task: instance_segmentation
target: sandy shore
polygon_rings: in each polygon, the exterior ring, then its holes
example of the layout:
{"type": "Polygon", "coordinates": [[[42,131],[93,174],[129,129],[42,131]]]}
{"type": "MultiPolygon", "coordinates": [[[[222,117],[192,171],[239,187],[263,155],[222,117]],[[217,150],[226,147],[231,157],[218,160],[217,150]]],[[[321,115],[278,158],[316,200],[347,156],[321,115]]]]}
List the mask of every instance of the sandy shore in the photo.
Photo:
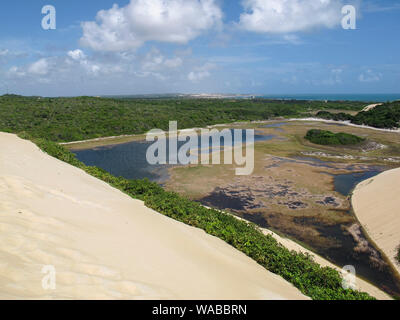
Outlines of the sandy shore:
{"type": "Polygon", "coordinates": [[[375,177],[365,181],[359,184],[354,191],[352,201],[354,210],[357,217],[371,238],[390,260],[400,274],[400,265],[395,261],[396,250],[400,244],[400,169],[394,169],[383,173],[375,177]]]}
{"type": "Polygon", "coordinates": [[[42,153],[32,142],[22,140],[14,135],[0,133],[0,299],[307,299],[298,290],[280,277],[267,271],[252,260],[222,241],[203,232],[163,216],[145,207],[143,203],[133,199],[78,169],[42,153]],[[43,266],[54,266],[56,273],[56,290],[44,290],[41,282],[46,275],[41,272],[43,266]]]}
{"type": "Polygon", "coordinates": [[[318,118],[297,118],[299,119],[293,118],[295,119],[289,119],[281,122],[289,121],[292,122],[296,121],[300,121],[305,122],[303,121],[314,122],[319,122],[336,124],[340,124],[359,128],[367,129],[384,132],[399,133],[400,133],[400,129],[384,129],[372,127],[371,126],[361,125],[354,124],[349,121],[341,121],[329,120],[318,118]]]}

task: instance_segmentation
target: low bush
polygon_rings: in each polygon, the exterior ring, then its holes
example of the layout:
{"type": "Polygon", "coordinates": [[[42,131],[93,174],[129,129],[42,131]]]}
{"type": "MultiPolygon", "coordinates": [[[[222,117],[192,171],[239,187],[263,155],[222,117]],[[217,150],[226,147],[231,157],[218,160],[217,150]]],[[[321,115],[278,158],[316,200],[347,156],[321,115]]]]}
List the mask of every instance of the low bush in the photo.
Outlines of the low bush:
{"type": "Polygon", "coordinates": [[[314,129],[308,131],[305,139],[309,140],[310,142],[321,145],[355,145],[365,141],[365,139],[351,134],[343,133],[335,133],[328,131],[314,129]]]}

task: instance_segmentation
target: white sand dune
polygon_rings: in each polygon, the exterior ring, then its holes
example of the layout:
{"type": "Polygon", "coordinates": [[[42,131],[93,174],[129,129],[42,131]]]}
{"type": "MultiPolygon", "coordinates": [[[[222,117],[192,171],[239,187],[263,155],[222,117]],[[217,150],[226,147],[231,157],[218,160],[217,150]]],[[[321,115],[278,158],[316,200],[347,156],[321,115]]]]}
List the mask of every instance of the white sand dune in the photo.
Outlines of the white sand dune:
{"type": "Polygon", "coordinates": [[[366,129],[377,131],[386,132],[396,133],[400,133],[400,129],[384,129],[372,127],[371,126],[361,125],[354,124],[349,121],[340,121],[330,120],[318,118],[297,118],[299,119],[293,118],[295,119],[289,119],[285,121],[296,122],[316,122],[329,123],[349,126],[366,129]]]}
{"type": "Polygon", "coordinates": [[[367,106],[361,111],[366,112],[367,112],[371,110],[372,110],[378,106],[384,105],[382,104],[384,103],[380,103],[376,104],[372,104],[367,106]]]}
{"type": "Polygon", "coordinates": [[[145,207],[143,203],[135,200],[80,170],[46,155],[30,142],[22,140],[14,135],[0,133],[0,299],[307,299],[298,290],[280,277],[267,271],[252,260],[222,241],[203,232],[163,216],[145,207]],[[56,268],[56,290],[46,290],[42,288],[42,267],[50,264],[56,268]]]}
{"type": "Polygon", "coordinates": [[[400,274],[400,267],[395,259],[396,251],[400,244],[400,168],[384,172],[375,177],[365,181],[359,184],[354,191],[352,201],[355,213],[357,217],[371,238],[390,260],[400,274]]]}

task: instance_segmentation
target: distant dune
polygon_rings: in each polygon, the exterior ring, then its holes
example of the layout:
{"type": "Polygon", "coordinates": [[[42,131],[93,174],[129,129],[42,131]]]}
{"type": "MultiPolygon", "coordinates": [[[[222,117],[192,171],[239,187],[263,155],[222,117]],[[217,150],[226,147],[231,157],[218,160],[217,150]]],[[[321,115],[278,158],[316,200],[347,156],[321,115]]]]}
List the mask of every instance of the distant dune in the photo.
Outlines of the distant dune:
{"type": "Polygon", "coordinates": [[[357,217],[372,239],[377,245],[387,256],[396,268],[400,276],[400,265],[395,261],[396,251],[400,244],[400,168],[385,172],[371,179],[365,181],[358,185],[354,192],[352,201],[355,213],[357,217]]]}
{"type": "Polygon", "coordinates": [[[362,110],[363,112],[367,112],[377,107],[378,106],[382,105],[382,103],[378,103],[380,104],[372,104],[367,106],[362,110]]]}
{"type": "Polygon", "coordinates": [[[163,216],[145,207],[143,203],[135,200],[78,169],[55,159],[42,152],[31,142],[22,140],[14,135],[0,133],[0,299],[307,299],[297,289],[281,278],[267,271],[252,260],[222,241],[203,232],[163,216]],[[42,268],[49,265],[56,268],[56,290],[46,290],[42,286],[42,268]]]}

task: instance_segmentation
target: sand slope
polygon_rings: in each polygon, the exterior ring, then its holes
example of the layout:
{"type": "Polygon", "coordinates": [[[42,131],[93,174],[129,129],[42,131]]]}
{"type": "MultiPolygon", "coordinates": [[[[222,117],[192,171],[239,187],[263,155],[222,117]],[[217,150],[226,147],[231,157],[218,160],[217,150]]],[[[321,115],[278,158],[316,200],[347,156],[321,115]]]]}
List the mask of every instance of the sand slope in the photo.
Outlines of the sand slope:
{"type": "Polygon", "coordinates": [[[142,202],[134,200],[103,182],[92,177],[80,170],[46,155],[30,142],[22,140],[13,135],[0,133],[0,299],[306,299],[299,291],[281,278],[267,271],[249,258],[220,240],[210,236],[201,231],[167,218],[145,207],[142,202]],[[56,290],[44,290],[41,283],[44,276],[41,272],[44,265],[53,265],[56,269],[56,290]]]}
{"type": "Polygon", "coordinates": [[[353,195],[352,201],[355,213],[357,217],[371,238],[386,255],[390,260],[400,274],[400,265],[395,261],[396,249],[400,244],[400,169],[394,169],[383,173],[375,177],[360,183],[356,188],[353,195]]]}

